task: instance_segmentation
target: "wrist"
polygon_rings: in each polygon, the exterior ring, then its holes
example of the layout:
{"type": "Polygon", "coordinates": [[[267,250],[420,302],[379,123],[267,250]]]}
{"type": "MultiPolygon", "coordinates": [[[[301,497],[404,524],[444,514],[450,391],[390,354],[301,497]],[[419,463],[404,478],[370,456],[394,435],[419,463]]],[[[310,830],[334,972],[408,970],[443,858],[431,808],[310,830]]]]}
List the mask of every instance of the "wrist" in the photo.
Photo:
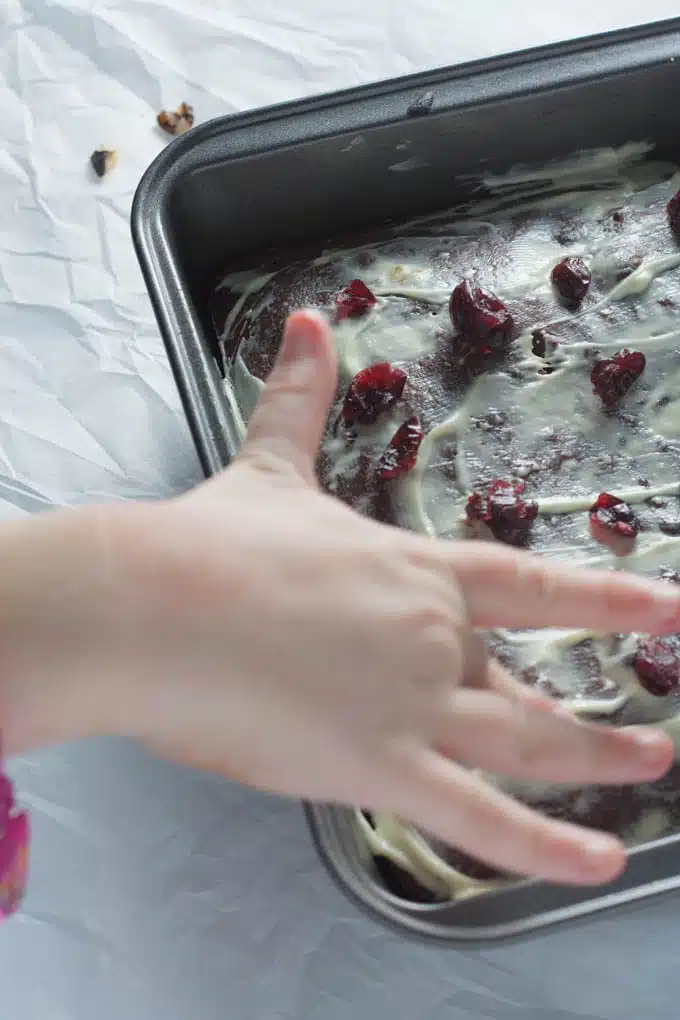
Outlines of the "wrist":
{"type": "Polygon", "coordinates": [[[108,531],[108,510],[99,507],[50,513],[3,524],[0,528],[0,726],[6,755],[119,731],[121,724],[116,688],[115,664],[107,653],[114,645],[109,622],[115,617],[116,605],[111,603],[111,581],[101,536],[108,531]]]}

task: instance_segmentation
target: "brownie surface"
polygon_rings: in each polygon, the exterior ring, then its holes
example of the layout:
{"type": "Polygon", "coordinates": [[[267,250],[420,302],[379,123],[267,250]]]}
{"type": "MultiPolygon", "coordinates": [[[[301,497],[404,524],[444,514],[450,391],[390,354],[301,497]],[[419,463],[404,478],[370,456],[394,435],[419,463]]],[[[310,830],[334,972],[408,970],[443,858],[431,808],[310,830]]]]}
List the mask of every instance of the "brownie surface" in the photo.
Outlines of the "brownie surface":
{"type": "MultiPolygon", "coordinates": [[[[287,314],[303,306],[321,309],[334,326],[340,367],[338,390],[317,465],[322,486],[364,514],[427,534],[453,539],[496,538],[569,563],[631,570],[677,583],[680,569],[680,250],[666,207],[680,185],[675,167],[655,162],[638,146],[583,155],[558,166],[517,171],[482,185],[478,201],[439,216],[391,227],[332,246],[268,254],[254,272],[227,273],[214,294],[213,317],[245,424],[275,358],[287,314]],[[359,372],[385,362],[407,374],[403,393],[367,425],[348,418],[347,391],[359,372]],[[513,323],[509,332],[488,336],[452,318],[451,293],[465,281],[500,301],[513,323]],[[628,351],[643,355],[644,369],[615,400],[594,389],[595,366],[606,367],[628,351]],[[385,456],[399,428],[417,419],[423,437],[414,464],[395,477],[386,477],[385,456]],[[513,515],[521,503],[535,509],[527,527],[506,527],[508,517],[473,512],[475,498],[484,509],[492,492],[508,495],[513,515]],[[570,301],[553,270],[565,260],[580,260],[590,279],[579,301],[570,301]],[[345,316],[342,305],[358,280],[373,301],[345,316]],[[621,503],[592,517],[599,494],[610,494],[621,503]]],[[[680,701],[673,691],[661,699],[643,686],[635,663],[642,637],[561,631],[509,633],[498,631],[486,635],[493,652],[528,683],[568,702],[576,711],[615,723],[645,722],[676,715],[680,701]]],[[[660,783],[633,789],[562,789],[534,784],[512,789],[550,814],[618,832],[631,846],[680,829],[680,786],[677,769],[660,783]]],[[[486,877],[488,870],[446,849],[436,849],[464,872],[486,877]]]]}

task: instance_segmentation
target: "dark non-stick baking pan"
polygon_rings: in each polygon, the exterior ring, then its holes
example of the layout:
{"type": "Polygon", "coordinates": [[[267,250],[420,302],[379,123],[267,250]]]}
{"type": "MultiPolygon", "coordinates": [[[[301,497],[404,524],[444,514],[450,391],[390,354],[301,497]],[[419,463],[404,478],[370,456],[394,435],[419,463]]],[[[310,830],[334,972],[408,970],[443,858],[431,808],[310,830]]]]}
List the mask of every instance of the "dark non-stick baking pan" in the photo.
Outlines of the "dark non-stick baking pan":
{"type": "MultiPolygon", "coordinates": [[[[680,19],[640,28],[465,65],[209,122],[172,143],[150,167],[136,192],[132,220],[134,242],[203,468],[210,475],[225,466],[237,451],[239,435],[209,307],[217,271],[227,263],[252,269],[264,249],[284,249],[449,208],[472,193],[481,174],[501,173],[518,164],[544,163],[579,151],[634,142],[650,142],[659,158],[680,161],[675,99],[680,93],[680,19]]],[[[625,876],[606,889],[582,890],[525,882],[460,902],[416,903],[388,890],[358,833],[352,811],[310,804],[306,814],[321,857],[344,890],[376,916],[402,931],[442,942],[477,942],[526,933],[548,925],[680,887],[680,834],[633,849],[625,876]]]]}

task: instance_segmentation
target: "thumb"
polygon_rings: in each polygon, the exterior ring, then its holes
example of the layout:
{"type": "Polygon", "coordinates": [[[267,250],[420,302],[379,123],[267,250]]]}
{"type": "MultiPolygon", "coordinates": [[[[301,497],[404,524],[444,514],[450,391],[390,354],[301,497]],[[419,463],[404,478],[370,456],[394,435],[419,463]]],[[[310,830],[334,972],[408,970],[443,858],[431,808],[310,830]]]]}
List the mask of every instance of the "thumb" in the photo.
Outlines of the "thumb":
{"type": "Polygon", "coordinates": [[[330,327],[319,313],[312,311],[298,311],[290,316],[285,327],[282,345],[276,362],[254,412],[240,456],[270,470],[286,471],[291,468],[306,480],[313,481],[315,460],[337,384],[337,365],[334,339],[330,327]]]}

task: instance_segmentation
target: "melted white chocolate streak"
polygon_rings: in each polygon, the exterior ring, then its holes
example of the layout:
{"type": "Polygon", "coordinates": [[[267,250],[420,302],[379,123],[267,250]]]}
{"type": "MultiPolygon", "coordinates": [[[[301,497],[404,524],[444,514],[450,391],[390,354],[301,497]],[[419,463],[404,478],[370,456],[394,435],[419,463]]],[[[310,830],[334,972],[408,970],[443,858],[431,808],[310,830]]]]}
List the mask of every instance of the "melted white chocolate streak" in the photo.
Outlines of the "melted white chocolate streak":
{"type": "MultiPolygon", "coordinates": [[[[377,306],[364,318],[344,322],[336,331],[340,372],[343,383],[375,360],[389,360],[398,364],[419,358],[432,349],[436,325],[447,326],[451,282],[425,263],[396,264],[384,256],[359,274],[378,297],[377,306]],[[405,322],[402,300],[417,300],[432,308],[432,312],[405,322]]],[[[429,235],[445,232],[459,240],[494,228],[494,218],[506,195],[512,196],[511,213],[571,205],[582,214],[597,217],[620,201],[634,205],[646,186],[653,190],[663,175],[658,165],[639,163],[645,147],[627,146],[623,150],[581,155],[559,167],[520,172],[486,182],[496,194],[478,204],[476,218],[438,230],[433,220],[426,221],[429,235]],[[561,183],[561,193],[536,198],[537,186],[561,183]],[[585,193],[595,182],[606,185],[601,192],[585,193]],[[637,188],[625,175],[637,176],[637,188]]],[[[467,428],[475,410],[499,404],[489,397],[489,377],[480,377],[469,388],[463,405],[425,435],[414,470],[399,483],[397,497],[402,525],[430,536],[461,534],[465,503],[474,486],[473,469],[468,467],[464,444],[467,428]],[[432,481],[438,467],[431,462],[441,440],[456,440],[456,475],[461,497],[441,512],[443,485],[432,481]]],[[[530,325],[516,341],[526,355],[522,368],[536,371],[535,380],[522,383],[538,405],[551,393],[569,391],[561,385],[565,373],[584,368],[585,363],[572,360],[590,348],[615,351],[627,346],[653,350],[680,340],[680,331],[665,329],[653,319],[630,326],[624,334],[599,338],[597,343],[574,341],[559,350],[567,356],[551,375],[538,376],[542,361],[531,354],[531,334],[538,328],[547,330],[593,316],[630,297],[644,295],[659,276],[680,267],[680,253],[644,261],[595,304],[586,304],[578,313],[530,325]]],[[[526,668],[557,661],[560,650],[593,640],[604,675],[617,684],[611,697],[566,697],[560,708],[582,717],[615,715],[631,700],[672,736],[680,760],[680,713],[659,719],[661,703],[641,688],[633,671],[623,664],[636,639],[625,641],[616,658],[607,656],[605,636],[584,631],[515,633],[498,632],[498,636],[518,650],[518,667],[526,668]]],[[[373,854],[387,858],[439,897],[460,899],[504,887],[506,880],[478,881],[449,865],[414,828],[385,812],[373,816],[373,825],[357,810],[355,823],[373,854]]],[[[494,288],[501,296],[527,292],[548,293],[550,268],[567,253],[589,256],[578,244],[566,251],[550,237],[537,238],[520,265],[526,278],[518,278],[516,259],[512,264],[513,278],[494,288]]],[[[262,387],[238,354],[231,367],[231,381],[242,435],[262,387]]],[[[324,444],[333,464],[330,485],[354,465],[366,446],[376,442],[376,429],[362,433],[349,451],[341,439],[329,435],[324,444]]],[[[248,315],[254,319],[268,303],[266,288],[272,276],[242,276],[224,281],[242,294],[225,323],[226,337],[251,295],[265,291],[263,299],[248,315]]],[[[588,511],[606,484],[576,496],[536,496],[540,515],[565,515],[588,511]]],[[[666,812],[654,807],[625,838],[631,846],[657,837],[668,827],[666,812]]],[[[652,497],[679,496],[680,482],[611,489],[630,504],[643,503],[652,497]]],[[[626,564],[634,569],[680,545],[680,539],[664,538],[640,544],[626,564]]],[[[572,562],[618,566],[607,553],[583,558],[568,545],[562,552],[572,562]]],[[[396,421],[391,417],[380,426],[380,442],[393,434],[396,421]]],[[[352,257],[352,252],[324,254],[316,263],[352,257]]],[[[674,408],[672,432],[680,438],[680,408],[674,408]]],[[[668,196],[680,186],[678,177],[662,185],[668,196]]]]}

